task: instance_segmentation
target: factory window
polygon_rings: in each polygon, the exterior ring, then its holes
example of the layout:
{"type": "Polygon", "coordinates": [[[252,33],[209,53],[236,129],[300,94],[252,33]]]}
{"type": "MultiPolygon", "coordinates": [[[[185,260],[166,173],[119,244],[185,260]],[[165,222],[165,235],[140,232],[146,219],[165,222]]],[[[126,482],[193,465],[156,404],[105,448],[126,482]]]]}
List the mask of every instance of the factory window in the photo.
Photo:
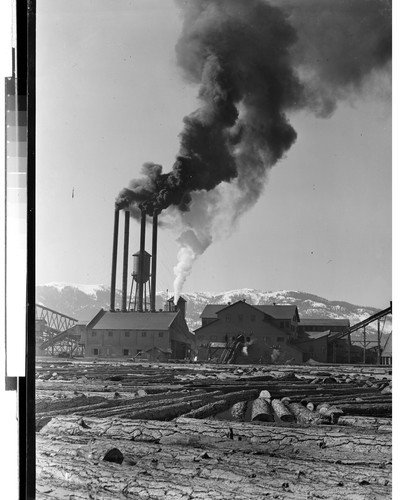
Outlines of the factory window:
{"type": "Polygon", "coordinates": [[[277,337],[277,342],[284,342],[284,337],[277,337]]]}
{"type": "Polygon", "coordinates": [[[137,354],[142,354],[142,350],[141,349],[137,349],[137,350],[136,354],[139,355],[137,354]]]}
{"type": "Polygon", "coordinates": [[[97,336],[97,332],[92,332],[91,336],[92,334],[92,337],[96,337],[97,336]]]}
{"type": "Polygon", "coordinates": [[[129,354],[129,350],[127,349],[123,349],[123,354],[124,356],[128,356],[129,354]]]}
{"type": "Polygon", "coordinates": [[[231,318],[230,315],[226,315],[226,321],[229,322],[230,322],[231,318]]]}
{"type": "Polygon", "coordinates": [[[160,331],[158,334],[158,335],[160,338],[164,337],[164,332],[160,331]]]}
{"type": "Polygon", "coordinates": [[[243,315],[241,314],[238,315],[238,320],[239,322],[243,321],[243,315]]]}
{"type": "Polygon", "coordinates": [[[93,355],[99,355],[99,349],[93,349],[93,355]]]}
{"type": "Polygon", "coordinates": [[[254,322],[255,322],[256,318],[256,317],[253,313],[250,317],[251,321],[254,322]]]}
{"type": "Polygon", "coordinates": [[[269,337],[263,337],[263,341],[269,344],[270,343],[272,342],[272,339],[269,337]]]}
{"type": "Polygon", "coordinates": [[[218,339],[216,335],[212,335],[211,337],[210,335],[210,340],[213,341],[217,341],[218,339]]]}
{"type": "Polygon", "coordinates": [[[279,327],[282,328],[284,328],[284,322],[282,321],[279,322],[279,327]]]}
{"type": "Polygon", "coordinates": [[[130,332],[126,331],[125,332],[125,337],[130,337],[130,332]]]}
{"type": "Polygon", "coordinates": [[[147,332],[145,331],[140,332],[142,333],[142,337],[146,337],[147,336],[147,332]]]}
{"type": "Polygon", "coordinates": [[[108,331],[108,336],[111,337],[113,336],[113,332],[112,331],[108,331]]]}

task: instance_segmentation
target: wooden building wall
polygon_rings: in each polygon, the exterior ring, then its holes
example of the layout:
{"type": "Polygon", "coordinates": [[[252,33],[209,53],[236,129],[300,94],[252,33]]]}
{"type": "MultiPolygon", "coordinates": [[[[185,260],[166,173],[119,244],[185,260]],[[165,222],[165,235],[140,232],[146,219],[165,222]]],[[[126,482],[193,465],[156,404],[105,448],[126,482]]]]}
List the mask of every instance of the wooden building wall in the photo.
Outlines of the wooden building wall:
{"type": "Polygon", "coordinates": [[[155,347],[157,347],[163,350],[171,349],[169,331],[165,330],[156,331],[150,330],[91,330],[87,332],[86,339],[85,356],[116,357],[135,356],[140,350],[144,352],[155,347]]]}

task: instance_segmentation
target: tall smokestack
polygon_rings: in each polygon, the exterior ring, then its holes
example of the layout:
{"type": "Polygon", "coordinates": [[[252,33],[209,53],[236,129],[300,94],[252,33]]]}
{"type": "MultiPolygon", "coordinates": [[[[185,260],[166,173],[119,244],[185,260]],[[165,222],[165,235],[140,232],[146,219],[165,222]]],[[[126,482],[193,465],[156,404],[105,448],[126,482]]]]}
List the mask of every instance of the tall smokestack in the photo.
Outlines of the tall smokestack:
{"type": "Polygon", "coordinates": [[[125,210],[125,215],[124,238],[124,243],[123,266],[123,272],[122,295],[122,311],[126,312],[127,308],[126,309],[127,299],[127,288],[128,266],[128,258],[129,236],[130,212],[125,210]]]}
{"type": "Polygon", "coordinates": [[[144,262],[145,242],[146,220],[146,211],[142,209],[141,216],[140,242],[140,269],[139,292],[139,299],[138,310],[142,312],[143,310],[144,283],[144,275],[143,277],[144,269],[144,262]]]}
{"type": "Polygon", "coordinates": [[[113,311],[115,310],[115,302],[116,282],[117,260],[118,241],[119,221],[119,209],[115,209],[114,220],[114,224],[113,247],[112,259],[111,282],[111,287],[110,306],[110,310],[113,311]]]}
{"type": "Polygon", "coordinates": [[[153,219],[152,242],[152,260],[151,281],[150,304],[150,310],[155,313],[156,307],[156,275],[157,253],[157,235],[158,217],[158,213],[156,209],[153,214],[153,219]]]}

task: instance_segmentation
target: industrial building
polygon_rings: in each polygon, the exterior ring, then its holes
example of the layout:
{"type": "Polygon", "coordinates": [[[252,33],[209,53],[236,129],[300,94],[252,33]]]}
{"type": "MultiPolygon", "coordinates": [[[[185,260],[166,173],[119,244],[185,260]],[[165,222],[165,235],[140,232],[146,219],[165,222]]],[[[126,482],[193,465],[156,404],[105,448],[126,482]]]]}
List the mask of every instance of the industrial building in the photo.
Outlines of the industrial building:
{"type": "Polygon", "coordinates": [[[224,351],[232,348],[239,335],[243,340],[243,348],[233,361],[239,363],[290,363],[297,364],[312,360],[324,363],[337,359],[341,362],[347,362],[348,339],[341,336],[351,327],[348,319],[300,319],[297,306],[291,305],[251,305],[242,300],[233,304],[223,305],[207,305],[201,315],[202,326],[195,331],[198,360],[225,360],[224,351]]]}
{"type": "Polygon", "coordinates": [[[334,362],[345,363],[348,359],[348,349],[351,348],[347,337],[342,338],[341,335],[350,328],[350,321],[347,319],[317,318],[315,319],[302,319],[299,324],[298,329],[298,347],[304,352],[303,356],[303,360],[313,359],[320,362],[334,362]]]}
{"type": "Polygon", "coordinates": [[[151,313],[125,312],[113,312],[101,310],[90,322],[86,328],[85,356],[111,357],[135,357],[141,359],[164,361],[171,359],[183,359],[190,358],[193,341],[193,336],[189,331],[185,321],[184,314],[180,308],[151,313]]]}
{"type": "Polygon", "coordinates": [[[320,332],[329,331],[333,333],[342,332],[346,330],[350,327],[350,323],[348,319],[341,319],[321,318],[319,319],[301,319],[299,323],[298,330],[299,333],[310,332],[320,332]]]}
{"type": "Polygon", "coordinates": [[[305,362],[311,359],[320,362],[326,363],[328,359],[328,352],[330,329],[325,331],[320,331],[316,332],[310,331],[303,332],[299,331],[298,338],[295,343],[295,347],[302,351],[302,361],[305,362]]]}
{"type": "Polygon", "coordinates": [[[243,336],[245,347],[235,361],[239,363],[252,363],[291,362],[297,364],[302,362],[302,352],[291,345],[291,341],[296,339],[299,320],[298,310],[296,306],[270,305],[251,305],[242,300],[233,304],[225,305],[207,305],[201,314],[202,326],[195,331],[198,360],[203,361],[217,358],[222,355],[222,351],[233,344],[239,335],[243,336]]]}

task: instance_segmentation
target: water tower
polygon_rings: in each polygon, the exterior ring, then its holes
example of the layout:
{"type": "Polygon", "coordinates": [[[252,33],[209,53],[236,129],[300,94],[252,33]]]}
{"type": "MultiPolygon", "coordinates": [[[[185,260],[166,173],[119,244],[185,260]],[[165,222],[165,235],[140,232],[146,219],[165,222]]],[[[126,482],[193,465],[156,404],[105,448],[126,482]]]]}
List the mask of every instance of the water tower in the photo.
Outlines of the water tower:
{"type": "Polygon", "coordinates": [[[129,310],[142,311],[147,309],[147,283],[148,285],[148,295],[150,298],[150,283],[151,271],[150,273],[151,255],[146,251],[141,251],[141,250],[132,255],[133,259],[133,265],[131,289],[129,303],[129,310]]]}

